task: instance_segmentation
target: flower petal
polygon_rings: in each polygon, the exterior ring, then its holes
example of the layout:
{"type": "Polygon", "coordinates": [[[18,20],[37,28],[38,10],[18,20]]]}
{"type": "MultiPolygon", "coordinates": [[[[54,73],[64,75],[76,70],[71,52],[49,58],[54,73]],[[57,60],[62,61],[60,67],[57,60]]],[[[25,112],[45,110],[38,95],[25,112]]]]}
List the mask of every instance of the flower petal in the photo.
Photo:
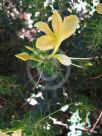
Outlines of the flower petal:
{"type": "Polygon", "coordinates": [[[36,43],[36,48],[37,48],[43,51],[53,49],[54,48],[56,44],[56,39],[55,41],[54,37],[46,35],[45,36],[41,36],[40,39],[39,37],[36,43]]]}
{"type": "Polygon", "coordinates": [[[71,15],[69,16],[64,18],[64,20],[62,28],[62,41],[66,39],[72,35],[75,31],[78,25],[79,21],[78,17],[75,15],[71,15]]]}
{"type": "Polygon", "coordinates": [[[9,135],[0,131],[0,136],[9,136],[9,135]]]}
{"type": "Polygon", "coordinates": [[[66,66],[70,66],[72,63],[71,64],[71,60],[68,56],[61,54],[55,54],[53,57],[59,60],[60,63],[66,66]]]}
{"type": "Polygon", "coordinates": [[[12,135],[13,136],[22,136],[22,131],[23,130],[19,129],[15,131],[14,132],[12,135]]]}
{"type": "Polygon", "coordinates": [[[31,58],[31,57],[28,53],[22,52],[24,53],[16,54],[15,56],[20,59],[24,61],[30,60],[31,58]]]}
{"type": "Polygon", "coordinates": [[[49,35],[53,35],[53,33],[51,29],[49,27],[47,23],[43,22],[37,22],[37,24],[36,22],[34,26],[38,28],[39,30],[44,32],[45,33],[49,35]]]}
{"type": "Polygon", "coordinates": [[[97,13],[102,14],[102,3],[99,3],[96,8],[97,13]]]}
{"type": "Polygon", "coordinates": [[[62,19],[59,13],[55,10],[53,13],[52,18],[52,27],[56,37],[59,38],[61,34],[62,30],[62,19]]]}

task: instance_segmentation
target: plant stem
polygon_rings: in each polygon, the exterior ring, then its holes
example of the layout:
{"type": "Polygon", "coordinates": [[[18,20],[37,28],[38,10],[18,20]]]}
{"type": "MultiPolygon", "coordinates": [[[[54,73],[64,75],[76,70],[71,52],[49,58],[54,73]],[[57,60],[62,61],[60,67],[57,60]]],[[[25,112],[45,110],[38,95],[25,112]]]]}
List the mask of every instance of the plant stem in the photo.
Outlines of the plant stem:
{"type": "Polygon", "coordinates": [[[93,58],[79,58],[69,57],[70,59],[75,60],[91,60],[93,58]]]}
{"type": "Polygon", "coordinates": [[[86,69],[83,67],[72,63],[70,64],[79,68],[86,69]]]}
{"type": "Polygon", "coordinates": [[[98,118],[90,131],[91,132],[93,132],[95,129],[98,123],[102,117],[102,110],[98,118]]]}
{"type": "Polygon", "coordinates": [[[52,113],[51,113],[45,117],[43,118],[34,125],[36,126],[40,123],[46,119],[50,116],[60,111],[61,108],[56,111],[52,113]]]}

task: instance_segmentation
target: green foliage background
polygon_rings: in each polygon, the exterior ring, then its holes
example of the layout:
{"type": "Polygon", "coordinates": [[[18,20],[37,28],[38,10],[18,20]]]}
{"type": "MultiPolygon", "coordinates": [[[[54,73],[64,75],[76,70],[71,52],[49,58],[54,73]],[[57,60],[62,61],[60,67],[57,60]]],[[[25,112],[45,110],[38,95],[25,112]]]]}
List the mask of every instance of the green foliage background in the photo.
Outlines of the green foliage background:
{"type": "MultiPolygon", "coordinates": [[[[17,60],[14,56],[17,52],[21,51],[25,45],[30,45],[27,40],[22,41],[17,37],[16,32],[18,30],[22,27],[22,23],[18,20],[13,20],[7,17],[4,7],[0,12],[0,129],[7,131],[13,131],[19,128],[21,128],[24,130],[25,136],[53,136],[63,131],[63,129],[59,127],[52,126],[50,131],[43,129],[43,125],[50,121],[45,119],[41,124],[36,126],[36,123],[40,120],[45,117],[49,114],[57,110],[60,106],[55,105],[55,101],[56,97],[54,97],[54,100],[49,99],[49,97],[46,98],[46,102],[49,106],[49,110],[44,112],[45,113],[40,112],[34,113],[35,109],[28,104],[26,100],[33,92],[32,88],[32,84],[28,80],[26,73],[26,64],[17,60]]],[[[85,69],[79,69],[72,67],[71,73],[68,82],[64,86],[64,87],[60,89],[57,92],[52,90],[52,94],[57,96],[60,101],[62,105],[67,104],[73,103],[71,107],[66,115],[70,117],[69,113],[73,111],[74,113],[78,109],[83,120],[84,120],[87,112],[91,112],[95,111],[102,109],[101,101],[102,99],[102,94],[101,90],[102,86],[101,84],[102,72],[102,30],[102,16],[96,13],[95,13],[93,17],[87,20],[87,24],[83,31],[63,42],[61,48],[69,56],[78,57],[92,57],[92,61],[87,61],[75,62],[85,67],[85,69]],[[61,92],[62,92],[63,88],[68,94],[68,98],[66,101],[61,92]],[[76,106],[75,103],[83,103],[80,105],[76,106]]],[[[52,14],[52,10],[49,6],[44,10],[43,4],[43,0],[38,1],[38,0],[33,1],[31,0],[22,0],[23,2],[22,8],[26,11],[32,13],[32,18],[34,18],[35,22],[39,20],[46,21],[48,17],[52,14]],[[38,11],[42,12],[40,16],[35,18],[34,14],[38,11]],[[28,8],[28,6],[33,4],[34,2],[36,6],[32,7],[33,8],[28,8]]],[[[55,9],[59,9],[62,15],[66,15],[66,9],[68,5],[68,0],[56,0],[53,5],[55,9]]],[[[51,75],[57,71],[53,66],[52,68],[50,63],[45,63],[44,68],[47,72],[51,75]]],[[[56,118],[60,116],[63,118],[62,113],[58,113],[54,115],[56,118]]],[[[19,1],[16,2],[18,8],[19,10],[20,6],[19,1]]],[[[47,96],[51,93],[47,92],[47,96]]],[[[98,134],[100,134],[101,129],[98,134]]],[[[34,41],[33,45],[36,42],[34,41]]],[[[39,90],[35,90],[36,92],[39,90]]],[[[93,125],[93,121],[92,122],[93,125]]]]}

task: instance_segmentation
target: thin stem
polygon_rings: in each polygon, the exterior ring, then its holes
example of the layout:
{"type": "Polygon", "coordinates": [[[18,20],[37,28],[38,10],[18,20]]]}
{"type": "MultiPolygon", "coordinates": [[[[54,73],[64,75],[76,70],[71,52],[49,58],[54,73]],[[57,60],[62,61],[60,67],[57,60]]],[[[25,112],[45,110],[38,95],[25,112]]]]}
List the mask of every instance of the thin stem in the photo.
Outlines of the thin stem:
{"type": "MultiPolygon", "coordinates": [[[[50,116],[51,116],[60,111],[61,111],[61,108],[57,110],[52,113],[50,113],[50,114],[43,118],[34,125],[36,126],[40,123],[46,119],[50,116]]],[[[69,104],[70,107],[73,103],[70,103],[72,104],[69,104]]]]}
{"type": "Polygon", "coordinates": [[[30,59],[32,60],[40,62],[44,62],[41,60],[37,59],[33,57],[30,59]]]}
{"type": "Polygon", "coordinates": [[[70,59],[75,60],[91,60],[93,58],[79,58],[69,57],[70,59]]]}
{"type": "Polygon", "coordinates": [[[42,75],[43,69],[42,69],[38,80],[33,88],[34,91],[36,87],[39,83],[42,75]]]}
{"type": "MultiPolygon", "coordinates": [[[[86,128],[76,127],[76,129],[81,130],[86,132],[90,132],[90,129],[86,128]]],[[[96,131],[92,131],[91,133],[98,133],[96,131]]]]}
{"type": "Polygon", "coordinates": [[[90,131],[93,132],[95,129],[98,123],[102,117],[102,110],[98,118],[90,131]]]}
{"type": "Polygon", "coordinates": [[[83,67],[72,63],[71,65],[75,66],[79,68],[86,69],[83,67]]]}
{"type": "Polygon", "coordinates": [[[92,51],[92,54],[94,52],[97,47],[100,40],[101,34],[102,33],[98,32],[99,36],[97,40],[96,44],[92,51]]]}
{"type": "Polygon", "coordinates": [[[60,111],[61,109],[61,108],[56,111],[52,113],[51,113],[45,117],[43,118],[34,125],[36,126],[40,123],[46,119],[50,116],[60,111]]]}

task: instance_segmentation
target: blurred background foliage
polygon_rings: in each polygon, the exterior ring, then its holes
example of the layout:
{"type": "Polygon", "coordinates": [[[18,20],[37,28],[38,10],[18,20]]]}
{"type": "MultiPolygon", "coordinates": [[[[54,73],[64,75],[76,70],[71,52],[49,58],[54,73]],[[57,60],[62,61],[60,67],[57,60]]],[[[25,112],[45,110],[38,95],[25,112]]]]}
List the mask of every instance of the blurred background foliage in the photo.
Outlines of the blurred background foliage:
{"type": "MultiPolygon", "coordinates": [[[[52,15],[52,7],[48,6],[44,9],[44,4],[45,0],[21,0],[19,1],[7,0],[0,1],[1,6],[0,11],[0,128],[7,131],[14,130],[21,128],[25,130],[25,136],[54,136],[56,133],[56,136],[60,136],[60,133],[66,136],[68,130],[60,127],[56,127],[52,125],[50,130],[44,129],[43,128],[49,120],[44,120],[39,126],[33,125],[40,120],[56,110],[61,106],[56,104],[59,102],[61,105],[73,103],[71,107],[68,112],[64,114],[60,113],[56,114],[55,117],[60,118],[58,117],[65,118],[70,118],[70,111],[74,112],[79,109],[82,119],[85,119],[85,115],[89,112],[92,113],[90,119],[91,117],[91,123],[93,124],[97,118],[99,113],[102,108],[102,94],[101,90],[102,86],[102,29],[102,15],[100,15],[95,12],[93,16],[89,18],[82,21],[81,22],[82,27],[80,29],[80,34],[78,29],[75,35],[70,38],[62,43],[61,49],[66,52],[67,56],[80,57],[92,57],[91,61],[81,61],[77,63],[85,67],[85,69],[80,69],[72,67],[70,76],[68,80],[65,85],[61,88],[57,90],[49,91],[50,90],[44,92],[45,99],[44,103],[40,104],[40,108],[34,107],[28,104],[26,100],[32,93],[37,93],[40,89],[33,90],[33,85],[29,80],[27,76],[26,69],[26,64],[16,59],[14,55],[23,50],[24,45],[34,45],[36,37],[31,44],[27,39],[20,39],[17,35],[18,31],[19,31],[25,26],[19,18],[14,19],[10,16],[7,15],[7,10],[10,3],[14,4],[18,10],[22,10],[22,12],[30,12],[32,15],[31,19],[34,19],[34,23],[40,20],[47,22],[49,17],[52,15]],[[63,89],[68,95],[67,99],[63,94],[63,89]],[[39,16],[35,16],[37,12],[41,14],[39,16]],[[81,105],[77,105],[77,103],[81,103],[81,105]],[[44,107],[42,113],[42,107],[44,107]],[[84,29],[84,24],[86,26],[84,29]]],[[[69,4],[69,0],[56,0],[53,3],[53,9],[58,9],[63,17],[71,13],[66,9],[71,6],[69,4]]],[[[48,72],[50,67],[52,68],[50,71],[49,75],[54,73],[56,69],[53,70],[50,63],[46,63],[45,68],[48,72]]],[[[98,130],[98,135],[101,136],[102,134],[101,126],[98,130]]],[[[86,0],[91,4],[90,0],[86,0]]],[[[77,14],[73,10],[72,13],[77,14]]]]}

